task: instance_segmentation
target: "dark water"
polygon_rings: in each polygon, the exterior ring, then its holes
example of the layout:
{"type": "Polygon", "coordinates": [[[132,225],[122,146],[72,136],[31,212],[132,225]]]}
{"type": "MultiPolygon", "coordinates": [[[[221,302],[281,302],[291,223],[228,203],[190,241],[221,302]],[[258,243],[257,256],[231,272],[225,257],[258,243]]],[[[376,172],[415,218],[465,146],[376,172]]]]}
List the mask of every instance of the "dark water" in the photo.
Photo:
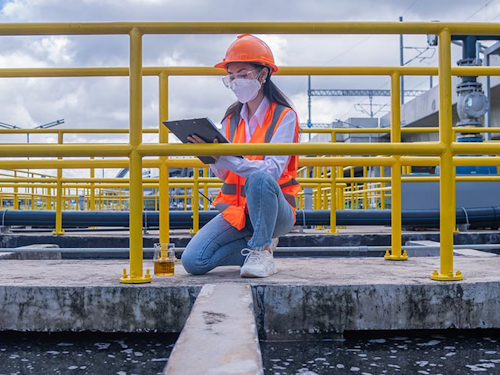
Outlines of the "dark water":
{"type": "Polygon", "coordinates": [[[96,375],[124,375],[161,374],[167,362],[177,336],[171,335],[149,334],[105,334],[22,334],[10,332],[0,332],[0,375],[15,375],[34,374],[38,375],[53,374],[96,375]]]}
{"type": "Polygon", "coordinates": [[[337,341],[261,343],[265,370],[266,375],[280,375],[297,374],[304,375],[327,374],[374,375],[378,374],[431,375],[490,374],[500,374],[500,333],[465,335],[457,334],[453,335],[411,334],[399,332],[396,336],[383,334],[352,337],[337,341]]]}

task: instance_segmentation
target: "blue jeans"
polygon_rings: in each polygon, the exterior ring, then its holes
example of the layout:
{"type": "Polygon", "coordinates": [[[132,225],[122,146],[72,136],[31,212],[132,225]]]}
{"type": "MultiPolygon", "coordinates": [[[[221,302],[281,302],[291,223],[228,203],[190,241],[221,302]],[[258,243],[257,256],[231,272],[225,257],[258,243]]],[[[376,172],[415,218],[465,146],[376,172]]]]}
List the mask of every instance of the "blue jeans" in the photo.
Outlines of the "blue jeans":
{"type": "Polygon", "coordinates": [[[248,213],[245,227],[241,230],[234,228],[219,214],[211,220],[191,239],[182,255],[182,263],[187,272],[197,275],[206,273],[219,266],[242,266],[245,258],[240,252],[245,247],[262,248],[266,245],[271,244],[271,239],[286,234],[294,227],[294,215],[291,207],[284,197],[278,184],[270,174],[262,171],[252,173],[246,180],[245,187],[248,213]],[[252,236],[248,242],[246,237],[252,236]]]}

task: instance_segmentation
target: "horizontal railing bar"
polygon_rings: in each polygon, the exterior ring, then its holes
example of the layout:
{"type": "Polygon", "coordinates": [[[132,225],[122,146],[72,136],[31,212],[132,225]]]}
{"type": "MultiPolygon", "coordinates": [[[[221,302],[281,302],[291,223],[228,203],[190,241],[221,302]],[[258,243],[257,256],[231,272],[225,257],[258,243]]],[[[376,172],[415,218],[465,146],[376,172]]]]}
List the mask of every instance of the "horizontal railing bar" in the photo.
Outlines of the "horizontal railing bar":
{"type": "MultiPolygon", "coordinates": [[[[130,129],[101,129],[103,128],[95,129],[67,129],[63,128],[37,129],[6,129],[0,128],[0,134],[40,134],[55,134],[59,133],[68,134],[128,134],[130,129]]],[[[158,128],[143,128],[141,133],[149,133],[154,134],[158,133],[158,128]]]]}
{"type": "Polygon", "coordinates": [[[496,155],[500,154],[500,146],[498,143],[482,142],[471,142],[465,143],[453,142],[451,145],[451,150],[454,155],[461,154],[489,154],[496,155]]]}
{"type": "Polygon", "coordinates": [[[476,166],[480,165],[481,166],[500,165],[500,157],[484,156],[485,157],[469,156],[464,157],[460,156],[455,156],[453,159],[453,163],[458,166],[476,166]]]}
{"type": "Polygon", "coordinates": [[[397,34],[437,34],[444,29],[448,29],[452,35],[491,35],[493,25],[489,23],[425,22],[273,22],[108,22],[89,23],[5,23],[0,26],[0,35],[110,35],[129,34],[132,29],[139,29],[142,34],[239,34],[243,33],[262,34],[397,34]]]}
{"type": "MultiPolygon", "coordinates": [[[[86,169],[109,168],[127,168],[129,164],[128,160],[93,160],[89,159],[83,160],[31,160],[0,160],[0,169],[19,169],[23,168],[38,169],[48,169],[69,168],[86,169]]],[[[299,157],[299,167],[326,166],[388,166],[392,165],[394,161],[394,157],[380,157],[376,158],[370,157],[299,157]]],[[[500,157],[487,156],[481,157],[469,157],[455,156],[453,160],[454,164],[458,166],[470,166],[479,165],[483,166],[494,165],[500,165],[500,157]]],[[[406,156],[402,156],[400,160],[402,165],[409,166],[435,166],[439,165],[439,157],[425,156],[426,157],[406,156]]],[[[185,159],[169,159],[166,164],[170,167],[197,168],[208,167],[196,158],[187,158],[185,159]]],[[[157,168],[161,165],[161,161],[157,159],[143,159],[143,168],[157,168]]]]}
{"type": "MultiPolygon", "coordinates": [[[[59,133],[68,134],[129,134],[129,129],[71,129],[58,128],[56,129],[4,129],[0,128],[0,134],[55,134],[59,133]]],[[[359,128],[323,128],[319,129],[311,128],[302,128],[301,133],[311,133],[315,134],[332,133],[346,134],[355,133],[389,133],[391,132],[390,128],[359,128]]],[[[455,127],[452,131],[464,133],[489,133],[500,132],[500,128],[497,127],[493,128],[475,127],[471,128],[455,127]]],[[[439,128],[435,127],[405,127],[401,128],[401,133],[439,133],[439,128]]],[[[141,133],[148,134],[158,134],[158,128],[143,128],[141,133]]]]}
{"type": "MultiPolygon", "coordinates": [[[[389,76],[395,73],[408,76],[415,76],[438,75],[438,67],[388,66],[303,66],[301,67],[281,67],[276,74],[281,75],[301,76],[308,75],[334,75],[389,76]]],[[[11,78],[17,78],[40,77],[48,78],[65,77],[116,77],[129,75],[129,69],[126,67],[84,67],[80,68],[4,68],[0,69],[0,77],[11,78]]],[[[208,67],[143,67],[143,76],[159,76],[162,72],[169,76],[221,76],[225,74],[224,70],[214,68],[208,67]]],[[[475,76],[500,75],[500,67],[496,66],[481,66],[477,67],[453,67],[450,73],[454,76],[475,76]]]]}
{"type": "Polygon", "coordinates": [[[444,151],[445,147],[442,143],[436,142],[428,142],[424,143],[310,143],[294,144],[292,148],[289,144],[283,143],[261,144],[263,143],[247,144],[224,144],[223,146],[214,144],[171,144],[167,147],[159,144],[149,144],[143,143],[137,147],[137,151],[143,156],[171,156],[175,155],[179,156],[184,155],[188,156],[193,155],[205,156],[216,155],[331,155],[403,155],[407,154],[438,155],[444,151]]]}
{"type": "MultiPolygon", "coordinates": [[[[326,134],[336,133],[340,134],[363,133],[390,133],[392,129],[388,128],[338,128],[323,128],[319,129],[311,128],[301,128],[301,133],[326,134]]],[[[401,129],[401,133],[438,133],[440,128],[434,127],[426,127],[412,128],[406,127],[401,129]]]]}
{"type": "Polygon", "coordinates": [[[395,161],[395,157],[379,157],[375,158],[371,157],[319,157],[315,158],[311,157],[300,157],[299,160],[299,166],[340,166],[344,165],[369,166],[389,166],[393,165],[395,161]]]}
{"type": "Polygon", "coordinates": [[[462,133],[487,133],[500,132],[500,128],[496,127],[487,127],[489,128],[481,127],[454,127],[451,129],[455,132],[462,133]]]}
{"type": "Polygon", "coordinates": [[[435,166],[439,165],[440,161],[439,157],[431,156],[420,157],[412,156],[402,156],[400,159],[402,165],[405,166],[435,166]]]}
{"type": "MultiPolygon", "coordinates": [[[[86,252],[91,253],[100,252],[105,253],[128,252],[130,248],[56,248],[33,247],[29,248],[0,248],[0,253],[28,253],[32,252],[55,253],[79,253],[86,252]]],[[[330,252],[355,251],[363,252],[370,251],[385,251],[391,249],[391,246],[339,246],[301,247],[277,247],[276,252],[309,252],[313,253],[330,252]]],[[[463,245],[453,245],[453,249],[490,250],[500,249],[500,244],[467,244],[463,245]]],[[[402,246],[407,250],[440,250],[440,245],[423,246],[415,245],[402,246]]],[[[144,253],[150,253],[154,252],[154,248],[148,248],[143,248],[144,253]]],[[[175,247],[175,253],[182,253],[185,248],[179,247],[175,247]]]]}
{"type": "Polygon", "coordinates": [[[133,149],[132,145],[104,144],[26,144],[21,147],[18,145],[8,145],[2,144],[0,147],[0,157],[74,157],[97,156],[128,156],[133,149]]]}
{"type": "MultiPolygon", "coordinates": [[[[86,188],[129,189],[129,180],[125,179],[118,182],[109,181],[112,179],[97,180],[99,179],[92,180],[80,179],[82,181],[73,181],[76,179],[63,179],[64,188],[86,188]]],[[[57,186],[54,178],[47,182],[35,181],[18,181],[14,180],[8,181],[0,181],[0,188],[7,188],[17,187],[22,188],[54,188],[57,186]]],[[[336,177],[336,184],[347,183],[377,183],[381,182],[386,183],[391,182],[391,177],[336,177]]],[[[500,181],[500,176],[496,175],[460,175],[456,177],[456,181],[467,182],[473,181],[478,182],[500,181]]],[[[330,177],[324,177],[322,178],[297,178],[297,180],[302,186],[331,185],[332,181],[330,177]]],[[[439,176],[433,175],[402,175],[402,182],[430,182],[439,181],[439,176]]],[[[169,184],[170,188],[193,188],[193,178],[186,181],[179,181],[174,178],[172,178],[169,184]]],[[[211,187],[219,187],[223,183],[213,178],[202,179],[200,176],[199,183],[211,187]]],[[[157,179],[151,179],[151,181],[146,181],[142,184],[144,189],[160,187],[157,179]]],[[[0,194],[16,194],[12,192],[0,192],[0,194]]],[[[117,196],[105,196],[110,198],[114,198],[117,196]]],[[[32,194],[23,192],[17,194],[32,194]]]]}

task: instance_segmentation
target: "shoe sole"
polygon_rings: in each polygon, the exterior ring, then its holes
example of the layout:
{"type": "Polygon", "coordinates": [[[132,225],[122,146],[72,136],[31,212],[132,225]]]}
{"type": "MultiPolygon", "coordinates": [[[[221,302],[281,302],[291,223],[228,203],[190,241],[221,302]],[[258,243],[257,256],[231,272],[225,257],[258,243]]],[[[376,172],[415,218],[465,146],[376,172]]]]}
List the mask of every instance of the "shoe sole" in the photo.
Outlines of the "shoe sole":
{"type": "Polygon", "coordinates": [[[246,272],[242,269],[240,273],[240,277],[245,278],[265,278],[273,275],[277,273],[278,272],[276,266],[274,266],[268,273],[264,274],[259,274],[246,272]]]}

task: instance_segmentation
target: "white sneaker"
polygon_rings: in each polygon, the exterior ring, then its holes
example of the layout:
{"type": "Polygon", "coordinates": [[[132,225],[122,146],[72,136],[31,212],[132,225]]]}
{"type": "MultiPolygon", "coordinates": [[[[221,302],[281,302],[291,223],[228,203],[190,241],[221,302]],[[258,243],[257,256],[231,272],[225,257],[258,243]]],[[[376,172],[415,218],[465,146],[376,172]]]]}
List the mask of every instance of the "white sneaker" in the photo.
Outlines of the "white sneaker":
{"type": "MultiPolygon", "coordinates": [[[[240,275],[242,277],[258,277],[262,278],[270,276],[277,273],[277,269],[274,260],[272,252],[272,245],[270,251],[266,250],[243,249],[241,253],[246,257],[244,264],[241,268],[240,275]]],[[[273,241],[274,244],[274,238],[273,241]]]]}

